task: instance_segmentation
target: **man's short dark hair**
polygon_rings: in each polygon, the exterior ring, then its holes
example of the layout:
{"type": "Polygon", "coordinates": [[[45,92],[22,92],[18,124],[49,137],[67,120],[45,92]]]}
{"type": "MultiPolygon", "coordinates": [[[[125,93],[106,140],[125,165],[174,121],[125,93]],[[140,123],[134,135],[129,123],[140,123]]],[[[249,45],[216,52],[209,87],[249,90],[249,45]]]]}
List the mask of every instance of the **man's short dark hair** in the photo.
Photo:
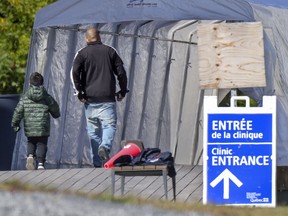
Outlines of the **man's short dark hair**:
{"type": "Polygon", "coordinates": [[[36,72],[35,72],[31,74],[30,77],[30,84],[35,86],[39,86],[43,85],[43,81],[44,81],[43,77],[40,73],[36,72]]]}

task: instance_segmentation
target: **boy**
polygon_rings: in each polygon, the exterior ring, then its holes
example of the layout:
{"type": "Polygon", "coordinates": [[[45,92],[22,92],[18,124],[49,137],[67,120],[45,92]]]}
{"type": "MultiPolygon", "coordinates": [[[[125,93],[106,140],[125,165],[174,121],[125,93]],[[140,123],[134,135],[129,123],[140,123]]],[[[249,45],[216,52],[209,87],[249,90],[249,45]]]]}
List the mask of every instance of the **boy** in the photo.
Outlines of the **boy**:
{"type": "Polygon", "coordinates": [[[20,123],[23,118],[24,124],[24,131],[28,141],[27,146],[27,150],[26,169],[31,170],[35,170],[34,162],[34,158],[36,158],[37,170],[44,170],[44,163],[46,160],[47,146],[48,138],[50,134],[50,113],[54,119],[60,117],[59,105],[52,96],[48,94],[43,84],[43,76],[37,72],[33,72],[30,77],[30,85],[26,93],[21,97],[19,102],[16,107],[12,119],[12,123],[11,125],[17,133],[20,129],[20,123]]]}

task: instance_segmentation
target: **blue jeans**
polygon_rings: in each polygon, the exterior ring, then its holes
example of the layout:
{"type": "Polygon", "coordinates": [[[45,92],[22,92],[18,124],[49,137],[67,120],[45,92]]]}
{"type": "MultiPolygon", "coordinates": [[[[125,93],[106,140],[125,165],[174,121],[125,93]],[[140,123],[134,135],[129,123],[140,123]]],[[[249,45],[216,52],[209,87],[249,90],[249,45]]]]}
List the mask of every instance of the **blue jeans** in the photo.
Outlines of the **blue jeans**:
{"type": "Polygon", "coordinates": [[[87,131],[90,141],[91,147],[91,151],[94,167],[98,167],[102,166],[102,161],[98,154],[98,147],[104,147],[110,151],[115,134],[116,130],[117,119],[116,104],[115,102],[110,102],[108,103],[85,103],[85,113],[87,124],[87,131]]]}

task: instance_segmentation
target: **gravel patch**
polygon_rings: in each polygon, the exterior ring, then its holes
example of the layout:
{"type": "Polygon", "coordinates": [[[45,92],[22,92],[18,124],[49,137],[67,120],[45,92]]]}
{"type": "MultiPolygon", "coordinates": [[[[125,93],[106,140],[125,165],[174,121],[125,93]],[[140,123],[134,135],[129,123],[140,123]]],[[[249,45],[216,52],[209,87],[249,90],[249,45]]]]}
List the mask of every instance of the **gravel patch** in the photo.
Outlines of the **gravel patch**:
{"type": "Polygon", "coordinates": [[[11,216],[83,216],[87,215],[116,216],[163,216],[175,216],[173,215],[182,216],[212,216],[204,213],[169,211],[150,206],[151,205],[133,205],[120,203],[108,202],[92,200],[77,196],[54,193],[28,192],[7,192],[2,191],[0,194],[0,215],[11,216]]]}

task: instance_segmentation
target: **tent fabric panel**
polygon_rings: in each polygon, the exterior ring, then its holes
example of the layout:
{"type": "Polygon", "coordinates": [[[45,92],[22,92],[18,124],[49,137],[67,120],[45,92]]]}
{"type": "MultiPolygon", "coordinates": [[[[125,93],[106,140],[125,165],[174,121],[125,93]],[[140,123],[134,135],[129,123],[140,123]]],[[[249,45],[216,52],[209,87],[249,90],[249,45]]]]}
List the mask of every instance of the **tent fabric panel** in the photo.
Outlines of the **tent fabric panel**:
{"type": "Polygon", "coordinates": [[[287,75],[288,67],[287,63],[288,49],[288,31],[287,33],[288,23],[287,10],[283,9],[271,8],[267,9],[266,7],[262,6],[258,6],[254,8],[256,18],[262,21],[265,28],[269,30],[267,36],[270,39],[265,48],[266,67],[268,71],[273,71],[273,73],[267,73],[270,83],[264,90],[264,94],[269,95],[276,95],[278,99],[277,106],[277,114],[276,118],[277,124],[277,165],[287,165],[288,163],[287,133],[285,132],[288,118],[288,112],[287,114],[288,106],[288,90],[288,73],[287,75]]]}
{"type": "Polygon", "coordinates": [[[288,8],[288,2],[285,0],[248,0],[246,1],[252,4],[255,4],[263,6],[268,6],[280,8],[288,8]]]}
{"type": "MultiPolygon", "coordinates": [[[[196,132],[199,124],[198,113],[200,104],[198,103],[200,94],[199,95],[200,90],[198,68],[192,66],[197,65],[197,48],[194,46],[186,48],[186,54],[182,56],[187,56],[187,60],[185,63],[185,72],[182,87],[183,101],[181,101],[181,115],[179,120],[181,123],[178,127],[178,131],[179,131],[177,135],[178,139],[177,145],[176,160],[175,160],[177,164],[191,164],[194,159],[193,156],[194,148],[198,146],[195,140],[197,136],[196,132]]],[[[200,147],[199,150],[203,148],[200,147]]]]}
{"type": "Polygon", "coordinates": [[[105,1],[99,0],[87,0],[83,1],[75,0],[70,0],[68,1],[58,1],[41,9],[36,15],[33,28],[36,29],[51,26],[65,26],[78,24],[97,23],[106,23],[131,21],[150,20],[193,20],[197,19],[210,20],[237,20],[249,21],[253,20],[253,13],[250,4],[243,0],[241,1],[219,0],[205,0],[199,1],[183,0],[179,1],[171,0],[151,0],[139,4],[139,1],[133,2],[128,0],[124,1],[114,0],[105,1]],[[208,10],[208,8],[213,8],[213,10],[208,10]]]}
{"type": "MultiPolygon", "coordinates": [[[[263,88],[247,88],[242,90],[261,105],[263,95],[277,95],[277,165],[288,165],[287,133],[285,131],[288,118],[287,66],[288,46],[288,34],[286,30],[288,26],[286,3],[267,7],[272,1],[263,0],[263,4],[256,0],[239,1],[221,0],[214,1],[210,0],[197,1],[185,0],[181,1],[165,0],[149,0],[143,2],[156,4],[150,8],[146,5],[136,6],[141,1],[112,1],[88,0],[83,1],[71,0],[61,0],[42,9],[36,15],[28,59],[26,78],[24,90],[29,86],[29,74],[35,71],[43,72],[45,80],[45,85],[50,93],[59,100],[62,115],[60,120],[51,120],[52,127],[47,160],[49,165],[54,168],[91,166],[91,152],[86,130],[86,123],[82,105],[74,95],[70,79],[70,68],[76,51],[85,45],[84,32],[87,27],[92,25],[97,27],[100,31],[103,42],[116,48],[123,60],[127,71],[130,91],[124,101],[117,103],[117,111],[118,115],[117,130],[112,151],[114,155],[120,148],[120,142],[124,139],[143,139],[145,147],[159,146],[163,150],[175,151],[177,159],[185,156],[185,160],[179,159],[179,163],[202,164],[203,127],[202,106],[203,95],[212,95],[214,91],[197,89],[197,60],[193,57],[197,51],[197,47],[188,43],[180,43],[184,41],[189,42],[189,34],[197,24],[196,20],[208,20],[217,22],[221,20],[240,21],[261,21],[264,27],[265,63],[267,86],[263,88]],[[187,64],[184,56],[189,56],[192,67],[185,72],[187,64]],[[115,14],[115,7],[107,7],[115,3],[118,7],[115,14]],[[190,23],[189,27],[180,28],[186,23],[190,23]],[[163,39],[180,39],[182,41],[162,40],[163,39]],[[191,49],[189,55],[187,55],[187,46],[191,49]]],[[[25,169],[26,151],[26,139],[22,128],[16,139],[12,165],[12,169],[25,169]]]]}

